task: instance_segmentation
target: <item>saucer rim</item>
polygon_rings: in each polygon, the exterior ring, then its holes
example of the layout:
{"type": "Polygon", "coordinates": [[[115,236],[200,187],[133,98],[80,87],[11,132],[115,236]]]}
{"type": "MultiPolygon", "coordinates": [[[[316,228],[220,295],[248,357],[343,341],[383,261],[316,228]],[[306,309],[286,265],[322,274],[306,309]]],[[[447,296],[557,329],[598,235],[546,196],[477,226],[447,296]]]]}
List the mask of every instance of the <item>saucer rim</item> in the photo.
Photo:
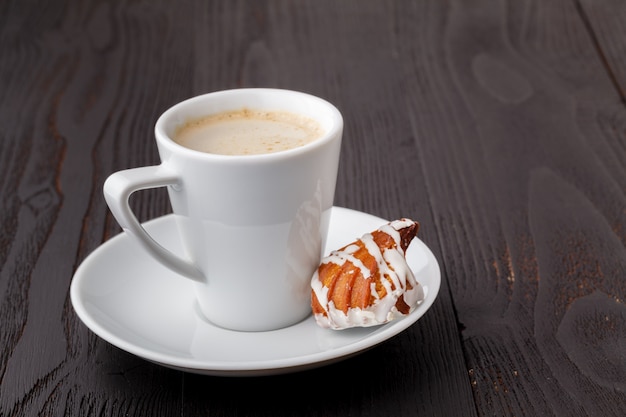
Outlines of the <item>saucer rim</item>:
{"type": "MultiPolygon", "coordinates": [[[[119,335],[102,325],[90,312],[83,299],[80,286],[84,282],[89,280],[88,275],[91,264],[111,246],[119,245],[122,240],[129,240],[129,236],[122,232],[102,244],[87,256],[77,269],[72,279],[70,290],[71,303],[80,320],[94,333],[109,343],[127,352],[154,363],[170,368],[193,373],[218,376],[257,376],[290,373],[320,367],[343,360],[362,353],[399,334],[419,320],[430,308],[437,297],[441,284],[441,270],[436,258],[428,246],[418,238],[414,239],[428,259],[426,266],[429,270],[425,299],[411,314],[383,325],[371,327],[371,333],[352,343],[330,349],[293,357],[246,361],[209,361],[164,354],[132,342],[119,335]]],[[[384,223],[389,221],[373,215],[344,207],[333,206],[331,213],[331,225],[333,216],[369,216],[369,220],[384,223]]],[[[143,225],[149,229],[174,220],[172,213],[146,221],[143,225]]],[[[302,321],[286,328],[302,325],[308,321],[315,319],[310,315],[302,321]]],[[[330,333],[338,330],[325,329],[330,333]]],[[[207,327],[212,325],[206,321],[207,327]]]]}

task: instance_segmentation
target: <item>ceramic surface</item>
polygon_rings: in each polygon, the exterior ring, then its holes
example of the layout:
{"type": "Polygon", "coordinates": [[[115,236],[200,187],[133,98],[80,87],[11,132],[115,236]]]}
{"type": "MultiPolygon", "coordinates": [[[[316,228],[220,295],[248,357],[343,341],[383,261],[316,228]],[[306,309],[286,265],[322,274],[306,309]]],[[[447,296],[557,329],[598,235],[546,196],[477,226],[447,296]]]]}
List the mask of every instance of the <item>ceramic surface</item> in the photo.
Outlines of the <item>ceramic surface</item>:
{"type": "Polygon", "coordinates": [[[161,164],[127,169],[111,174],[104,183],[103,192],[109,208],[121,227],[158,261],[173,271],[194,280],[199,308],[209,320],[223,327],[240,331],[265,331],[277,329],[299,322],[309,314],[310,271],[316,267],[327,235],[330,209],[333,205],[343,126],[343,119],[338,109],[323,99],[296,91],[260,88],[245,88],[208,93],[180,102],[163,113],[156,123],[155,136],[161,164]],[[189,121],[204,116],[244,108],[260,111],[284,111],[308,117],[318,122],[323,132],[317,139],[302,146],[279,152],[253,155],[221,155],[191,150],[174,141],[176,130],[189,121]],[[129,203],[131,193],[154,187],[166,187],[186,256],[178,256],[157,243],[138,222],[129,203]],[[239,303],[224,302],[239,298],[239,303]],[[245,254],[246,262],[241,262],[241,254],[245,254]]]}
{"type": "MultiPolygon", "coordinates": [[[[408,316],[381,326],[337,331],[319,328],[311,316],[295,325],[278,330],[263,332],[240,332],[223,329],[206,321],[198,311],[191,281],[182,279],[149,256],[127,234],[120,234],[105,243],[85,259],[76,272],[71,287],[71,299],[78,316],[93,332],[117,347],[150,361],[169,367],[195,373],[228,376],[266,375],[292,372],[324,365],[350,357],[374,346],[396,335],[416,322],[432,306],[440,287],[440,268],[431,251],[421,240],[415,239],[407,251],[407,260],[415,275],[425,288],[425,300],[408,316]]],[[[333,206],[330,223],[330,233],[324,254],[344,245],[384,224],[386,220],[360,212],[333,206]]],[[[174,252],[182,251],[173,216],[169,215],[147,222],[144,226],[161,243],[174,252]]]]}

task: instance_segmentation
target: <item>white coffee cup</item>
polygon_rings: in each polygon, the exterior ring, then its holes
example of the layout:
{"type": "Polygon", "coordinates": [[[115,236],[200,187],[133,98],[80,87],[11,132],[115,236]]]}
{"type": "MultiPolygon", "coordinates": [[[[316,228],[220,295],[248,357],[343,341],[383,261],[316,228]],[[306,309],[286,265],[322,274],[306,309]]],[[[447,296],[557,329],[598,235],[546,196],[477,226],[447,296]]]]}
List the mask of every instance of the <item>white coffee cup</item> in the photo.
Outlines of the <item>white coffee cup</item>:
{"type": "Polygon", "coordinates": [[[273,89],[235,89],[201,95],[182,102],[167,110],[157,121],[154,133],[162,164],[119,171],[111,175],[104,184],[104,194],[108,205],[123,230],[131,235],[157,260],[175,272],[194,281],[198,305],[206,319],[219,326],[237,331],[267,331],[295,324],[310,315],[310,279],[319,263],[328,230],[330,211],[333,204],[341,142],[343,122],[340,112],[327,101],[301,92],[273,89]],[[179,127],[188,121],[212,114],[245,108],[258,110],[285,111],[308,117],[318,122],[324,131],[321,137],[305,145],[280,152],[254,155],[219,155],[192,150],[175,142],[173,136],[179,127]],[[151,237],[137,220],[129,205],[129,196],[135,191],[158,187],[167,187],[174,216],[186,254],[183,258],[169,251],[151,237]]]}

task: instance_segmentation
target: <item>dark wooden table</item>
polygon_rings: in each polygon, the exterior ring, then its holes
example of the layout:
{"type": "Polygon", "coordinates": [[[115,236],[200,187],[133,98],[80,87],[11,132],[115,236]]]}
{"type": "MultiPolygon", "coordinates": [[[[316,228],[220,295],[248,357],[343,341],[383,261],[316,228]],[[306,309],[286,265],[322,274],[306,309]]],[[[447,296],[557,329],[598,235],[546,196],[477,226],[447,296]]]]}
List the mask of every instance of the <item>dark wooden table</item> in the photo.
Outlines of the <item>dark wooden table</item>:
{"type": "MultiPolygon", "coordinates": [[[[626,3],[620,0],[498,1],[71,1],[8,0],[0,5],[0,416],[587,416],[626,416],[626,3]],[[252,378],[222,378],[183,373],[147,362],[98,338],[75,316],[68,292],[74,271],[90,252],[120,231],[100,193],[104,179],[115,170],[158,163],[152,128],[159,114],[177,102],[199,93],[246,86],[291,88],[324,97],[341,108],[346,124],[335,204],[387,218],[412,217],[422,222],[420,237],[434,252],[442,267],[442,289],[432,309],[412,327],[370,351],[334,365],[295,374],[252,378]]],[[[170,212],[165,192],[143,192],[133,202],[142,221],[170,212]]]]}

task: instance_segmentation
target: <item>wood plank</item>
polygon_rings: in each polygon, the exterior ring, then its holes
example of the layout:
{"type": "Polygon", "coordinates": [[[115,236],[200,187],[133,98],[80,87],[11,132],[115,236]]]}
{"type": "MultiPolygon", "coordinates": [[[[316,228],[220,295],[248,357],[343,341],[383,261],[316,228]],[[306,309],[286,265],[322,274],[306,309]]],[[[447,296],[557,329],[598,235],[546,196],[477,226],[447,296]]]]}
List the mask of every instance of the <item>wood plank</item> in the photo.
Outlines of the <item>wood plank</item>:
{"type": "MultiPolygon", "coordinates": [[[[607,415],[625,400],[624,391],[610,385],[623,373],[621,365],[610,378],[589,373],[590,363],[579,360],[581,352],[593,352],[611,363],[624,363],[618,342],[606,327],[598,327],[599,334],[608,339],[594,345],[587,333],[579,341],[573,336],[572,320],[583,320],[584,332],[591,332],[603,311],[613,325],[623,328],[624,284],[618,273],[624,266],[624,158],[616,162],[606,149],[616,145],[616,137],[603,134],[603,121],[608,115],[623,121],[624,109],[616,107],[619,97],[595,51],[575,6],[566,2],[498,2],[454,2],[448,11],[444,5],[431,6],[430,18],[442,22],[426,35],[403,35],[416,41],[407,47],[414,63],[408,66],[408,104],[413,110],[414,132],[433,211],[457,315],[463,327],[463,343],[480,415],[607,415]],[[577,256],[594,245],[602,240],[609,251],[592,250],[580,270],[572,269],[570,256],[577,256]],[[570,293],[572,298],[558,298],[558,288],[576,281],[583,287],[570,293]],[[604,305],[589,308],[590,301],[598,301],[597,291],[607,295],[604,305]],[[603,266],[593,274],[587,264],[603,266]]],[[[402,30],[417,30],[409,23],[402,30]]]]}
{"type": "Polygon", "coordinates": [[[622,103],[626,103],[626,44],[623,40],[626,35],[624,24],[626,17],[626,7],[622,1],[616,0],[579,0],[577,2],[581,15],[598,53],[606,68],[607,72],[620,96],[622,103]]]}
{"type": "MultiPolygon", "coordinates": [[[[103,177],[113,170],[150,161],[156,154],[148,147],[153,123],[160,110],[153,103],[178,100],[180,96],[166,97],[172,93],[166,81],[178,67],[154,62],[167,38],[160,25],[170,19],[177,22],[166,3],[142,9],[140,5],[117,8],[108,5],[86,4],[71,8],[43,7],[36,2],[12,4],[11,22],[2,26],[2,69],[4,90],[1,111],[9,131],[2,141],[2,177],[9,180],[3,183],[2,235],[13,240],[2,262],[2,356],[0,360],[0,410],[7,415],[56,415],[121,414],[155,415],[180,402],[181,375],[139,361],[98,339],[78,321],[69,303],[68,292],[71,276],[78,263],[106,237],[120,229],[105,220],[107,215],[101,192],[103,177]],[[12,322],[6,326],[5,317],[10,317],[12,322]]],[[[172,41],[188,42],[182,38],[168,39],[172,41]]]]}

